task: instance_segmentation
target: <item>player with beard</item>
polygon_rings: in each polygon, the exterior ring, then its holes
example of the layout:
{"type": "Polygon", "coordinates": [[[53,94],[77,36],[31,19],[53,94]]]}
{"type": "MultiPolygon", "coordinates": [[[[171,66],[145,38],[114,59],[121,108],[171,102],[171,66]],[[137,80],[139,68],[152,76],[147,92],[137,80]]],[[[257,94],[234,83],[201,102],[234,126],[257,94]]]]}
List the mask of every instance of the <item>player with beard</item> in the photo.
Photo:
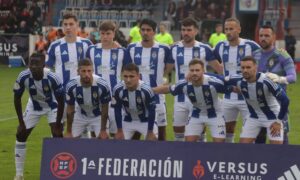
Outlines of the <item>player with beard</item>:
{"type": "Polygon", "coordinates": [[[78,70],[79,76],[77,76],[73,79],[69,81],[66,87],[67,116],[67,130],[66,137],[80,137],[84,131],[88,128],[95,132],[98,138],[104,139],[108,138],[107,130],[108,108],[108,104],[111,99],[110,88],[107,82],[102,78],[94,74],[93,73],[93,64],[90,59],[84,59],[79,61],[78,66],[78,70]]]}
{"type": "Polygon", "coordinates": [[[285,92],[281,87],[275,83],[265,74],[257,71],[257,67],[256,60],[251,56],[245,56],[241,61],[241,65],[242,77],[238,77],[237,75],[233,75],[229,76],[227,84],[236,84],[240,92],[243,96],[247,105],[249,115],[246,119],[243,124],[242,131],[240,135],[240,143],[253,143],[262,127],[267,129],[267,134],[271,144],[283,144],[283,119],[286,115],[288,110],[289,100],[285,92]]]}
{"type": "MultiPolygon", "coordinates": [[[[241,74],[240,61],[243,57],[252,55],[258,49],[261,47],[258,44],[251,40],[240,38],[239,35],[241,31],[241,28],[239,20],[234,18],[227,18],[225,22],[224,28],[227,39],[226,41],[222,41],[217,44],[214,50],[214,54],[217,59],[223,63],[224,69],[224,77],[233,74],[241,74]]],[[[234,134],[237,118],[239,113],[241,114],[244,122],[248,113],[247,106],[244,100],[242,95],[234,93],[225,93],[223,101],[223,111],[225,119],[226,125],[226,142],[234,142],[234,134]]]]}
{"type": "MultiPolygon", "coordinates": [[[[205,60],[204,69],[206,69],[206,65],[210,65],[217,73],[222,74],[223,69],[220,63],[215,58],[213,54],[212,50],[209,45],[203,43],[195,40],[195,38],[198,33],[198,26],[197,21],[192,18],[187,18],[182,21],[181,28],[181,32],[182,40],[174,44],[171,48],[171,58],[175,66],[175,81],[176,83],[186,78],[189,69],[188,67],[189,63],[192,59],[197,58],[205,60]]],[[[175,135],[175,141],[184,141],[184,136],[185,126],[187,123],[190,111],[191,111],[192,105],[188,98],[184,94],[180,94],[177,96],[175,96],[174,110],[173,119],[173,128],[175,135]]]]}
{"type": "MultiPolygon", "coordinates": [[[[293,60],[289,54],[285,50],[275,47],[276,36],[274,30],[271,26],[266,25],[259,28],[259,43],[262,49],[256,51],[254,57],[257,61],[258,66],[258,72],[262,72],[266,73],[269,78],[275,82],[280,84],[285,91],[287,85],[296,82],[297,77],[293,60]]],[[[283,120],[284,130],[284,144],[288,144],[288,134],[289,130],[288,119],[288,115],[286,115],[283,120]]],[[[266,129],[262,129],[262,130],[257,139],[255,143],[265,143],[266,137],[266,129]]]]}

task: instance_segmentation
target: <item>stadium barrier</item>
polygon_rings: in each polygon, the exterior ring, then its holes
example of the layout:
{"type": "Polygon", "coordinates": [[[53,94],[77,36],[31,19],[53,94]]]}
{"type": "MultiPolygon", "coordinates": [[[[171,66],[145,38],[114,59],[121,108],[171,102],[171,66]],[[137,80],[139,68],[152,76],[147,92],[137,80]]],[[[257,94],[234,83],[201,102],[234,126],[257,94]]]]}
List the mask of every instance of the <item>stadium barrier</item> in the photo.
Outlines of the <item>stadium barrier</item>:
{"type": "Polygon", "coordinates": [[[105,140],[89,139],[57,139],[45,138],[43,144],[43,148],[40,179],[45,180],[63,179],[78,180],[88,180],[92,179],[111,180],[144,180],[153,179],[157,180],[168,179],[197,180],[284,180],[300,179],[300,157],[299,159],[300,146],[288,145],[236,144],[199,143],[177,142],[130,141],[105,140]]]}

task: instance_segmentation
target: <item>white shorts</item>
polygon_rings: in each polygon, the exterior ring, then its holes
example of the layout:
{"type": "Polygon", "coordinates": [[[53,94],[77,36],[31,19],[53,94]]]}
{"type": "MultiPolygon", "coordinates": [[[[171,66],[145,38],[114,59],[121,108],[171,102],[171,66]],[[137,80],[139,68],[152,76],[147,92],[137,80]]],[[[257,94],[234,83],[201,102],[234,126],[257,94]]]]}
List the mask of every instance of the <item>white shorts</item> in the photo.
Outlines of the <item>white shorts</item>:
{"type": "Polygon", "coordinates": [[[248,116],[249,118],[249,113],[247,105],[245,101],[243,100],[237,100],[223,99],[222,103],[224,118],[225,118],[225,122],[230,122],[237,121],[237,119],[238,115],[240,111],[242,118],[244,122],[248,116]]]}
{"type": "Polygon", "coordinates": [[[200,136],[202,133],[205,126],[205,125],[209,127],[211,134],[212,137],[215,138],[225,138],[226,134],[225,124],[224,117],[219,115],[215,118],[208,118],[200,115],[200,117],[199,118],[191,117],[187,124],[185,128],[185,136],[200,136]]]}
{"type": "Polygon", "coordinates": [[[84,131],[85,132],[87,130],[95,132],[96,136],[98,136],[100,132],[101,126],[101,116],[95,117],[87,117],[83,115],[80,114],[82,113],[76,111],[74,115],[74,119],[72,125],[72,136],[75,137],[80,137],[84,131]]]}
{"type": "Polygon", "coordinates": [[[161,104],[156,104],[156,112],[155,121],[157,122],[157,126],[159,127],[163,126],[167,126],[167,120],[166,107],[165,103],[159,103],[161,104]]]}
{"type": "MultiPolygon", "coordinates": [[[[129,122],[123,121],[122,124],[124,136],[126,140],[130,140],[135,132],[139,132],[140,133],[145,137],[146,137],[148,130],[148,122],[144,122],[136,121],[129,122]]],[[[158,128],[155,122],[154,124],[153,131],[157,138],[158,134],[158,128]]]]}
{"type": "Polygon", "coordinates": [[[276,122],[273,120],[262,120],[250,118],[247,118],[243,125],[241,135],[240,133],[240,138],[256,138],[260,131],[262,127],[268,128],[267,129],[267,135],[269,139],[270,140],[279,141],[283,141],[283,126],[281,122],[281,127],[280,135],[276,136],[272,136],[270,132],[270,127],[273,122],[276,122]]]}
{"type": "Polygon", "coordinates": [[[24,113],[23,114],[23,119],[27,130],[28,129],[35,127],[36,125],[39,121],[41,117],[41,116],[46,115],[48,120],[48,124],[57,122],[56,121],[57,113],[57,109],[52,109],[54,110],[49,109],[45,109],[41,111],[36,111],[34,110],[32,105],[28,103],[26,107],[26,109],[24,113]]]}
{"type": "MultiPolygon", "coordinates": [[[[191,102],[188,99],[184,102],[177,102],[177,100],[176,99],[174,105],[173,122],[173,126],[185,126],[187,124],[189,117],[189,115],[192,110],[193,106],[191,102]]],[[[186,96],[185,98],[187,98],[186,96]]]]}

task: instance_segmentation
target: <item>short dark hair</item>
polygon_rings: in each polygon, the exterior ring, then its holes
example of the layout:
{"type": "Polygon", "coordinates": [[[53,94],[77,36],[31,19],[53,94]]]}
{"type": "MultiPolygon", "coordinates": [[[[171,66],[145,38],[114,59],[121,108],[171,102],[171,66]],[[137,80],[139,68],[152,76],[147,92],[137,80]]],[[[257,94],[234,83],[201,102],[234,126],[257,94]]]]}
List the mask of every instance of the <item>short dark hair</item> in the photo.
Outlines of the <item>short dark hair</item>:
{"type": "Polygon", "coordinates": [[[107,31],[111,30],[115,32],[116,28],[116,24],[112,21],[110,20],[106,20],[102,22],[99,28],[100,31],[107,31]]]}
{"type": "Polygon", "coordinates": [[[252,61],[255,65],[256,63],[257,65],[256,60],[253,56],[245,56],[245,57],[241,59],[241,62],[252,61]]]}
{"type": "Polygon", "coordinates": [[[227,22],[231,22],[229,21],[235,22],[239,27],[240,25],[240,21],[236,18],[231,17],[229,18],[228,18],[224,21],[227,22]]]}
{"type": "Polygon", "coordinates": [[[259,28],[266,29],[271,29],[272,33],[275,33],[274,28],[270,25],[266,24],[262,26],[259,28]]]}
{"type": "Polygon", "coordinates": [[[78,68],[80,68],[82,66],[93,66],[93,63],[89,58],[85,58],[78,61],[78,68]]]}
{"type": "Polygon", "coordinates": [[[187,26],[193,26],[197,29],[199,29],[197,22],[194,18],[188,17],[184,19],[183,18],[181,25],[186,27],[187,26]]]}
{"type": "Polygon", "coordinates": [[[157,31],[156,30],[157,25],[156,22],[150,19],[142,19],[139,25],[140,29],[142,25],[145,24],[150,26],[153,30],[153,31],[157,31]]]}
{"type": "Polygon", "coordinates": [[[30,61],[41,61],[45,62],[45,54],[44,54],[40,52],[37,52],[33,53],[30,57],[30,61]]]}
{"type": "Polygon", "coordinates": [[[71,13],[67,13],[63,15],[62,20],[69,19],[73,19],[77,22],[78,21],[76,15],[75,15],[71,13]]]}
{"type": "Polygon", "coordinates": [[[193,65],[199,64],[203,67],[201,68],[204,68],[204,61],[198,58],[193,58],[189,63],[189,67],[193,65]]]}
{"type": "Polygon", "coordinates": [[[127,71],[135,71],[138,75],[139,73],[139,68],[136,64],[132,63],[131,63],[124,65],[122,68],[122,72],[127,71]]]}

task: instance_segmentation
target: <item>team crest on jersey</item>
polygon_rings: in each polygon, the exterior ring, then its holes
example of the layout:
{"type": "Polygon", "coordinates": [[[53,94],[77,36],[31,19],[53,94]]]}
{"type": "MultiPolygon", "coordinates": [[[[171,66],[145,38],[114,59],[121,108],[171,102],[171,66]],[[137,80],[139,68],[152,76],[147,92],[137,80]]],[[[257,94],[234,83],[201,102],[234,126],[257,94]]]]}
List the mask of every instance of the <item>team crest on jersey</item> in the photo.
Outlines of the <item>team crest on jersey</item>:
{"type": "Polygon", "coordinates": [[[140,97],[137,97],[136,99],[137,103],[141,103],[142,101],[140,97]]]}
{"type": "Polygon", "coordinates": [[[46,85],[45,87],[44,85],[44,89],[43,87],[44,91],[49,91],[49,87],[46,85]]]}
{"type": "Polygon", "coordinates": [[[14,90],[19,90],[20,89],[20,85],[16,82],[14,85],[14,90]]]}
{"type": "Polygon", "coordinates": [[[117,54],[116,53],[112,53],[112,59],[115,60],[117,59],[117,54]]]}
{"type": "Polygon", "coordinates": [[[195,51],[194,54],[193,53],[194,58],[199,58],[199,52],[195,51]]]}
{"type": "Polygon", "coordinates": [[[157,56],[157,53],[156,52],[152,52],[152,54],[151,55],[154,60],[157,56]]]}
{"type": "Polygon", "coordinates": [[[204,94],[206,95],[204,96],[209,96],[211,94],[207,91],[206,90],[204,94]]]}
{"type": "Polygon", "coordinates": [[[93,92],[92,96],[94,96],[92,97],[96,99],[98,96],[97,92],[93,92]]]}
{"type": "Polygon", "coordinates": [[[241,57],[244,53],[244,52],[243,48],[240,48],[239,50],[239,54],[241,57]]]}
{"type": "Polygon", "coordinates": [[[260,97],[263,93],[261,89],[259,89],[257,93],[260,97]]]}
{"type": "Polygon", "coordinates": [[[77,47],[77,51],[80,55],[84,52],[83,51],[82,47],[77,47]]]}
{"type": "Polygon", "coordinates": [[[274,64],[274,61],[276,61],[272,58],[271,58],[268,63],[268,64],[271,68],[274,64]]]}

